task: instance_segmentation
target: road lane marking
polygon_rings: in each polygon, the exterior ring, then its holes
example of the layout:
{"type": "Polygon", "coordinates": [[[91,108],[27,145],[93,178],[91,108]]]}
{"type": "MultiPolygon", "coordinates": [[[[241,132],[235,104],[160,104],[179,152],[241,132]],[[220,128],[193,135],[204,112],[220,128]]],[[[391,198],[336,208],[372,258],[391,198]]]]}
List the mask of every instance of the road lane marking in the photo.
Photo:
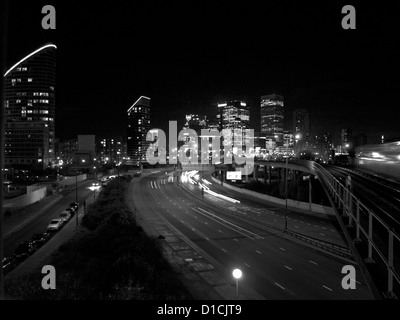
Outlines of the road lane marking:
{"type": "Polygon", "coordinates": [[[205,222],[203,223],[207,224],[209,223],[205,222]]]}
{"type": "Polygon", "coordinates": [[[259,254],[261,254],[261,252],[257,250],[255,251],[259,254]]]}
{"type": "Polygon", "coordinates": [[[223,248],[220,249],[225,252],[226,254],[227,252],[228,251],[223,248]]]}
{"type": "Polygon", "coordinates": [[[265,238],[261,236],[241,227],[230,222],[220,217],[216,216],[216,215],[205,210],[201,208],[197,208],[200,210],[198,210],[195,208],[190,208],[193,210],[220,224],[249,238],[254,240],[254,238],[248,235],[248,234],[252,235],[259,239],[263,239],[265,238]],[[245,232],[249,234],[243,233],[245,232]]]}
{"type": "Polygon", "coordinates": [[[208,241],[211,240],[207,237],[204,238],[208,241]]]}
{"type": "Polygon", "coordinates": [[[223,232],[219,229],[218,228],[218,232],[222,233],[223,232]]]}
{"type": "Polygon", "coordinates": [[[324,236],[326,235],[322,233],[318,233],[320,234],[319,235],[324,236]]]}
{"type": "Polygon", "coordinates": [[[293,269],[285,265],[284,267],[288,269],[288,270],[292,270],[293,269]]]}
{"type": "Polygon", "coordinates": [[[330,291],[334,291],[332,289],[324,285],[323,286],[324,288],[330,291]]]}
{"type": "Polygon", "coordinates": [[[275,285],[276,285],[282,289],[285,290],[285,288],[279,284],[275,282],[274,281],[275,285]]]}
{"type": "Polygon", "coordinates": [[[278,248],[281,249],[279,250],[285,251],[287,250],[281,247],[278,248]]]}
{"type": "Polygon", "coordinates": [[[313,264],[318,265],[317,263],[311,260],[308,261],[313,264]]]}
{"type": "Polygon", "coordinates": [[[335,232],[335,230],[331,229],[330,228],[330,232],[335,232]]]}
{"type": "Polygon", "coordinates": [[[250,268],[250,265],[246,263],[244,263],[246,266],[250,268]]]}
{"type": "Polygon", "coordinates": [[[294,226],[295,228],[299,228],[299,226],[294,226]]]}
{"type": "Polygon", "coordinates": [[[317,228],[320,226],[316,225],[312,225],[317,228]]]}
{"type": "Polygon", "coordinates": [[[234,240],[234,241],[238,242],[238,240],[236,238],[232,240],[234,240]]]}
{"type": "Polygon", "coordinates": [[[194,231],[196,230],[194,228],[190,228],[194,231]]]}

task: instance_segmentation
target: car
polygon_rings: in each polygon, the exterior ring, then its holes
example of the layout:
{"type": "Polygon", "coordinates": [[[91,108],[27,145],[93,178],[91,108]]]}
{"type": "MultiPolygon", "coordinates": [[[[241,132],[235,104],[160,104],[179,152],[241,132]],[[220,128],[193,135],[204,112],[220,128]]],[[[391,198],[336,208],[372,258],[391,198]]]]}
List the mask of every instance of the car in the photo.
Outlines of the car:
{"type": "Polygon", "coordinates": [[[37,245],[35,243],[28,241],[23,241],[15,250],[13,256],[19,261],[26,259],[29,256],[37,249],[37,245]]]}
{"type": "Polygon", "coordinates": [[[74,208],[76,212],[79,208],[79,202],[74,202],[69,205],[70,208],[74,208]]]}
{"type": "Polygon", "coordinates": [[[72,207],[70,207],[66,209],[63,211],[67,211],[70,212],[71,216],[71,217],[75,215],[76,211],[77,210],[72,207]]]}
{"type": "Polygon", "coordinates": [[[41,247],[43,245],[50,239],[51,235],[50,233],[43,233],[41,234],[37,234],[33,235],[32,239],[31,241],[35,243],[36,243],[37,247],[41,247]]]}
{"type": "Polygon", "coordinates": [[[63,224],[64,224],[64,220],[61,218],[55,218],[50,221],[47,227],[47,230],[50,231],[57,231],[62,228],[63,224]]]}
{"type": "Polygon", "coordinates": [[[59,216],[59,218],[63,219],[63,222],[66,223],[71,219],[72,215],[70,211],[66,210],[64,210],[59,216]]]}
{"type": "Polygon", "coordinates": [[[14,256],[10,256],[8,257],[4,257],[2,263],[3,274],[5,275],[11,271],[17,264],[17,261],[15,257],[14,256]]]}

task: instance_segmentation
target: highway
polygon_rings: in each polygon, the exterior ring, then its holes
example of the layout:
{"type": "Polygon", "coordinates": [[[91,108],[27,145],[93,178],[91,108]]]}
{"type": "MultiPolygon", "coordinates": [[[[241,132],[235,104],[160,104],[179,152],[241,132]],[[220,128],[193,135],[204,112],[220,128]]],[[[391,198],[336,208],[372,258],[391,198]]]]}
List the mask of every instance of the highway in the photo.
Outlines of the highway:
{"type": "MultiPolygon", "coordinates": [[[[46,210],[40,215],[35,219],[24,226],[14,233],[4,239],[4,246],[5,256],[12,255],[16,247],[23,241],[27,241],[31,240],[32,236],[37,233],[41,233],[46,232],[47,225],[51,219],[58,217],[60,213],[68,207],[70,203],[74,202],[76,199],[76,194],[74,188],[73,191],[64,196],[61,200],[46,210]]],[[[84,182],[83,182],[78,185],[78,199],[81,204],[92,192],[88,187],[92,185],[93,180],[89,180],[84,182]]]]}
{"type": "MultiPolygon", "coordinates": [[[[146,212],[156,213],[218,263],[219,272],[224,276],[228,275],[236,267],[242,268],[244,275],[243,281],[265,299],[373,299],[359,271],[357,274],[357,290],[344,290],[341,285],[342,277],[341,268],[348,263],[283,238],[278,232],[268,231],[251,223],[232,213],[236,210],[242,211],[244,207],[250,208],[246,214],[252,210],[253,202],[247,201],[246,203],[236,204],[208,195],[202,200],[199,189],[190,190],[179,185],[173,172],[167,175],[163,172],[140,178],[140,193],[132,196],[146,203],[146,212]]],[[[273,205],[267,208],[258,204],[258,209],[265,209],[275,213],[273,205]]],[[[279,217],[272,214],[263,218],[273,220],[279,217]]],[[[276,213],[282,218],[281,208],[276,213]]],[[[263,214],[255,210],[254,215],[263,214]]],[[[305,220],[315,218],[303,216],[305,220]]],[[[320,221],[319,226],[327,227],[320,221]]],[[[334,237],[331,231],[330,239],[334,237]]]]}

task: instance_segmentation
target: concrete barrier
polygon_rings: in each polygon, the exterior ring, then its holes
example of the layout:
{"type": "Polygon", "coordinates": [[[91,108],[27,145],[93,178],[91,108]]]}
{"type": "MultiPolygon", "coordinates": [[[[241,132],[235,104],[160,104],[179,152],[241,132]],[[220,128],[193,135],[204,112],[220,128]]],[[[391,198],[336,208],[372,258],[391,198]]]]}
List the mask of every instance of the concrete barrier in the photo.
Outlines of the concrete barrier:
{"type": "MultiPolygon", "coordinates": [[[[224,181],[223,186],[240,193],[252,196],[257,198],[263,200],[285,206],[287,200],[283,199],[274,197],[254,191],[243,188],[236,187],[229,184],[224,181]]],[[[311,206],[311,211],[313,212],[336,216],[333,208],[320,205],[312,203],[311,206]]],[[[306,210],[310,210],[310,206],[308,202],[304,202],[288,199],[287,203],[289,207],[301,209],[306,210]]],[[[211,175],[212,180],[216,183],[220,184],[222,182],[211,175]]]]}
{"type": "Polygon", "coordinates": [[[43,199],[46,195],[46,187],[40,187],[42,188],[36,190],[20,196],[12,199],[6,200],[2,203],[4,208],[9,208],[16,209],[30,205],[43,199]]]}

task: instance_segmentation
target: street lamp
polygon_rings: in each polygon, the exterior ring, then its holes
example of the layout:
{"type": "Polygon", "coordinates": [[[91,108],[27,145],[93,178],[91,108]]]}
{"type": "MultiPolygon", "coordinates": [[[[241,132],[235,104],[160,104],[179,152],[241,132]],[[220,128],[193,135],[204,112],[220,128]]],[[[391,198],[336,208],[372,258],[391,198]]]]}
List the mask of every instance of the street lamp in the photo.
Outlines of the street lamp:
{"type": "Polygon", "coordinates": [[[242,276],[242,271],[239,269],[234,269],[232,273],[233,277],[235,278],[236,284],[236,299],[237,301],[239,296],[238,293],[238,283],[242,276]]]}
{"type": "MultiPolygon", "coordinates": [[[[287,206],[288,200],[288,160],[289,156],[288,154],[289,138],[289,134],[287,134],[286,137],[286,152],[285,179],[285,230],[287,230],[288,216],[288,204],[287,206]]],[[[299,133],[298,132],[295,136],[296,144],[297,142],[297,141],[301,139],[301,134],[299,133]]]]}

